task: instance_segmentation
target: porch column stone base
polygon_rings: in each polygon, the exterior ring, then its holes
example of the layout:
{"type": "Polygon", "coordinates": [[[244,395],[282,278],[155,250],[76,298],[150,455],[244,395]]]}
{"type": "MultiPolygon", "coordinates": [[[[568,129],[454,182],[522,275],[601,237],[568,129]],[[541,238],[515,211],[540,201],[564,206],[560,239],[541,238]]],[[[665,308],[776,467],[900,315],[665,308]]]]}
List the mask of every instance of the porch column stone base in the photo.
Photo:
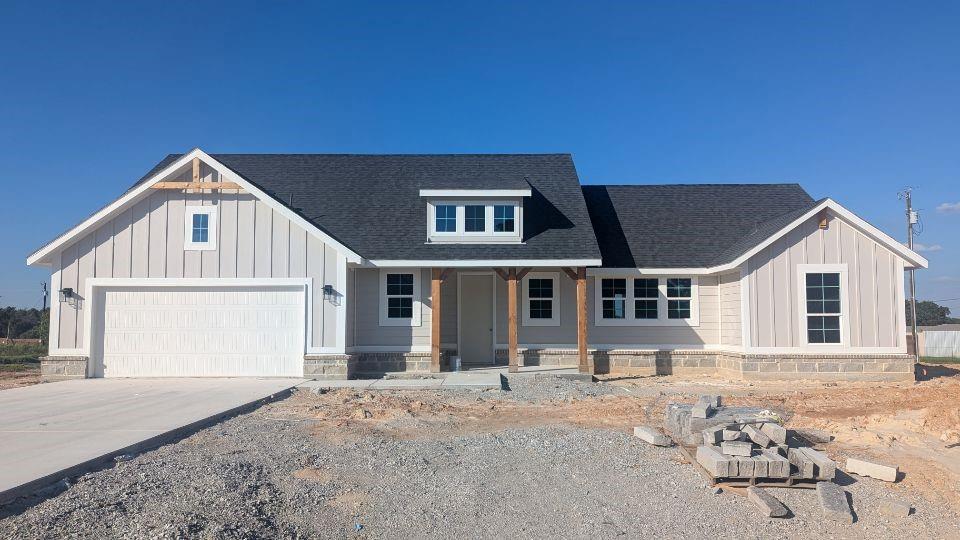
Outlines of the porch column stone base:
{"type": "Polygon", "coordinates": [[[346,380],[352,377],[355,361],[354,355],[346,354],[332,354],[330,355],[308,355],[304,356],[304,377],[317,380],[346,380]]]}
{"type": "MultiPolygon", "coordinates": [[[[354,373],[358,375],[371,376],[381,376],[386,373],[391,372],[426,373],[431,373],[432,352],[365,352],[363,353],[353,353],[356,360],[354,373]]],[[[447,366],[449,353],[445,350],[440,352],[440,366],[447,366]]]]}
{"type": "Polygon", "coordinates": [[[41,380],[45,382],[49,382],[74,379],[82,379],[88,377],[88,357],[84,356],[47,356],[40,358],[41,380]]]}

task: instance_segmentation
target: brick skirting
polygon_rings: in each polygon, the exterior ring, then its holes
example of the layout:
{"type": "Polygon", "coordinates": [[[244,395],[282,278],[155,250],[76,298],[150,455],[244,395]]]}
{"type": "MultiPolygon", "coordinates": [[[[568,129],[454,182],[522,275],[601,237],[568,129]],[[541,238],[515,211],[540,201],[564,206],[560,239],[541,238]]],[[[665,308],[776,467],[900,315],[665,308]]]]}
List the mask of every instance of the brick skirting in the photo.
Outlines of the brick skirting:
{"type": "Polygon", "coordinates": [[[50,382],[63,380],[87,378],[88,374],[88,358],[84,356],[49,356],[40,358],[41,368],[41,380],[45,382],[50,382]]]}

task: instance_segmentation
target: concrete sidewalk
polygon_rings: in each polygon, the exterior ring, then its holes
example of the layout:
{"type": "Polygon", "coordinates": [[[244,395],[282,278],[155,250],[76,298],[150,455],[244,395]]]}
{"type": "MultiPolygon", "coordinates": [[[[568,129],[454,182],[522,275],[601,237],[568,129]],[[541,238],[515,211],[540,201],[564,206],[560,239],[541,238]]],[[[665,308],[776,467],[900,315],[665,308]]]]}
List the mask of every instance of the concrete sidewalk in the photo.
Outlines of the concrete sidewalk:
{"type": "Polygon", "coordinates": [[[86,379],[43,384],[0,391],[0,457],[0,504],[96,466],[119,454],[145,450],[209,424],[222,417],[241,410],[257,402],[285,392],[303,381],[302,379],[195,378],[191,379],[86,379]]]}
{"type": "Polygon", "coordinates": [[[442,373],[435,377],[421,378],[395,378],[359,379],[339,381],[329,381],[315,380],[302,383],[298,386],[305,389],[322,388],[334,389],[343,388],[378,390],[409,390],[472,388],[481,389],[502,387],[501,374],[496,371],[484,371],[482,372],[466,372],[442,373]]]}

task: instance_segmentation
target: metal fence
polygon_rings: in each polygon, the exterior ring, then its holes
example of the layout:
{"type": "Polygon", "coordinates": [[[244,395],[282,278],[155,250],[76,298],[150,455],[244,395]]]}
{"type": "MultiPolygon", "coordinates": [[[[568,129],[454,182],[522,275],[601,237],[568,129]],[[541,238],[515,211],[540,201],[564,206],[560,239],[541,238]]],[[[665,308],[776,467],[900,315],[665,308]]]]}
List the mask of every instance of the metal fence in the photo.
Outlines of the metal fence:
{"type": "Polygon", "coordinates": [[[923,355],[930,357],[951,357],[960,358],[960,331],[955,330],[951,331],[934,331],[928,330],[923,333],[925,338],[921,341],[922,347],[923,355]]]}

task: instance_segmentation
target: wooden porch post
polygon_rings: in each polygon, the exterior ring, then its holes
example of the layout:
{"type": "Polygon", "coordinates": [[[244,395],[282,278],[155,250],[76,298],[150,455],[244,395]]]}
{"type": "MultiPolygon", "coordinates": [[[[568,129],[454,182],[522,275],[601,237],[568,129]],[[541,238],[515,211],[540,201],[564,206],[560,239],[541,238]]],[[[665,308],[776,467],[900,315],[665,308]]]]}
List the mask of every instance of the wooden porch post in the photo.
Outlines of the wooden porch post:
{"type": "Polygon", "coordinates": [[[508,347],[509,361],[508,372],[519,372],[518,344],[517,315],[517,273],[516,268],[510,268],[507,281],[508,287],[508,347]]]}
{"type": "Polygon", "coordinates": [[[587,321],[586,298],[587,294],[586,271],[586,267],[579,267],[576,274],[577,294],[577,330],[578,352],[578,365],[580,373],[593,373],[595,369],[588,360],[587,347],[588,336],[587,335],[587,321]]]}
{"type": "Polygon", "coordinates": [[[432,268],[431,291],[431,373],[440,373],[441,347],[440,327],[441,313],[441,286],[443,278],[442,268],[432,268]]]}

